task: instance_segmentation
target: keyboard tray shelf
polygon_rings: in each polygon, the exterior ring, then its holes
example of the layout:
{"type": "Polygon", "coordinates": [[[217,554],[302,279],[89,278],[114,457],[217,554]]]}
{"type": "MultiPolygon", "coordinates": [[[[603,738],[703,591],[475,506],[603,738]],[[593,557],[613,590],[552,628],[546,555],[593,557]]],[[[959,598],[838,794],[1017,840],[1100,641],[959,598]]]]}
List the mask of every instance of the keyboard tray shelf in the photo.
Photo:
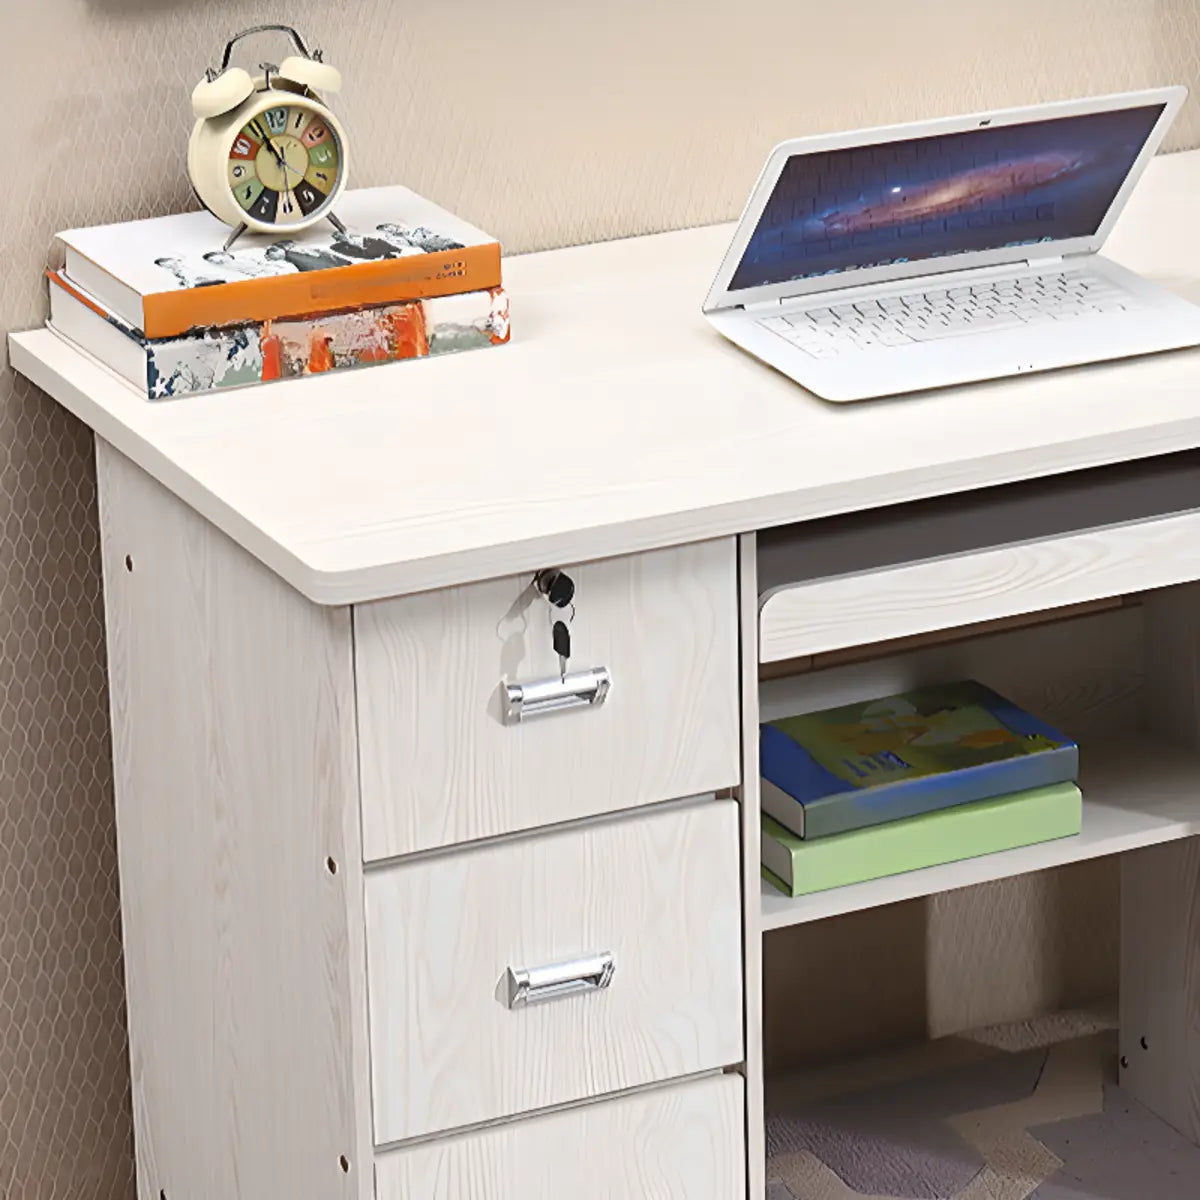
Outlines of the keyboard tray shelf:
{"type": "Polygon", "coordinates": [[[760,662],[770,663],[1157,588],[1200,578],[1200,453],[1191,451],[1149,461],[1096,469],[772,530],[759,536],[760,662]]]}

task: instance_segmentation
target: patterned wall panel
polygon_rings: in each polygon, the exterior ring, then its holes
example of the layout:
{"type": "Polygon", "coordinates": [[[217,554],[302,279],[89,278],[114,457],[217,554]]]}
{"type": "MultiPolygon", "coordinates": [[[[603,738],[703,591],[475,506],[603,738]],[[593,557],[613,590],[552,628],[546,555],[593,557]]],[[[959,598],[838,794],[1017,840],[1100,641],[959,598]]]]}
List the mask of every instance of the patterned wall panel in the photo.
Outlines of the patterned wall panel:
{"type": "MultiPolygon", "coordinates": [[[[229,33],[253,21],[289,19],[318,41],[347,75],[339,110],[353,138],[358,183],[406,182],[501,236],[510,253],[735,217],[770,144],[801,133],[1180,80],[1200,76],[1200,7],[1191,0],[870,0],[839,4],[802,0],[609,0],[604,4],[542,0],[343,0],[338,4],[308,0],[8,0],[2,5],[7,94],[4,185],[0,195],[0,312],[3,330],[34,325],[44,316],[43,268],[57,227],[161,213],[190,204],[181,158],[189,123],[186,94],[229,33]]],[[[84,430],[11,373],[0,356],[0,1190],[5,1200],[101,1200],[132,1197],[118,913],[90,438],[84,430]]],[[[946,899],[930,909],[931,937],[973,940],[990,909],[946,899]]],[[[940,999],[913,994],[904,1003],[929,1004],[941,1029],[990,1016],[979,994],[963,995],[961,978],[940,999]]],[[[1173,147],[1200,143],[1200,110],[1192,103],[1175,129],[1173,147]]],[[[1044,997],[1036,970],[1005,1007],[1036,1007],[1044,997]]],[[[1024,919],[1056,922],[1045,888],[1024,919]]],[[[895,1028],[924,1027],[925,1014],[916,1013],[895,1028]]]]}

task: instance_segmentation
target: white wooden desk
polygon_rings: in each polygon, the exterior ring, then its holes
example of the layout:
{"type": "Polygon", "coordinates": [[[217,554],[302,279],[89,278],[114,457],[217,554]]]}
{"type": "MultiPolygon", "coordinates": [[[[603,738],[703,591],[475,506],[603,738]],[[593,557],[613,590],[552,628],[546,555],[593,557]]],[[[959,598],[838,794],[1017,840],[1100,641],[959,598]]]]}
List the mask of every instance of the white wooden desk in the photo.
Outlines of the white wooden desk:
{"type": "MultiPolygon", "coordinates": [[[[1200,353],[1190,352],[848,407],[828,407],[723,342],[700,318],[699,302],[729,231],[717,227],[510,259],[516,340],[502,349],[156,406],[44,329],[10,337],[12,364],[96,430],[139,1186],[141,1200],[560,1196],[761,1200],[763,1139],[760,962],[764,930],[1100,854],[1135,851],[1124,859],[1122,1035],[1151,1048],[1126,1053],[1125,1085],[1194,1138],[1200,1135],[1200,1052],[1188,1016],[1197,952],[1181,892],[1200,897],[1200,625],[1192,583],[1200,578],[1200,459],[1181,453],[1200,447],[1200,353]],[[1087,809],[1082,837],[793,901],[762,890],[758,870],[757,724],[762,713],[968,668],[1106,745],[1085,757],[1087,809]],[[564,566],[578,582],[573,669],[607,667],[613,686],[606,703],[514,725],[503,722],[504,685],[555,676],[546,604],[529,587],[534,571],[564,566]],[[1061,622],[907,651],[896,639],[1129,595],[1140,602],[1061,622]],[[525,968],[587,957],[553,1002],[524,1006],[525,968]],[[834,649],[889,642],[872,663],[814,670],[834,649]],[[792,677],[758,686],[760,662],[796,664],[792,677]],[[1133,720],[1154,740],[1109,744],[1133,720]]],[[[1114,258],[1200,301],[1200,152],[1155,161],[1109,245],[1114,258]]]]}

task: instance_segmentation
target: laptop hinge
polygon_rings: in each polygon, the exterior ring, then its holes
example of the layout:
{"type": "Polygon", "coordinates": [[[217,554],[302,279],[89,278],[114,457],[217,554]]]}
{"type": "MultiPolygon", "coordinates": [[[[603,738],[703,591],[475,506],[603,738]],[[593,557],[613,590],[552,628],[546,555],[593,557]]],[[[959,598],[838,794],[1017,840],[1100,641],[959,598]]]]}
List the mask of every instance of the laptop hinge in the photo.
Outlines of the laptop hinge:
{"type": "Polygon", "coordinates": [[[738,306],[748,313],[759,312],[779,308],[789,297],[779,297],[771,300],[749,303],[738,306]]]}
{"type": "Polygon", "coordinates": [[[1034,268],[1038,268],[1061,265],[1063,262],[1063,255],[1030,258],[1026,261],[1028,266],[1034,268]]]}

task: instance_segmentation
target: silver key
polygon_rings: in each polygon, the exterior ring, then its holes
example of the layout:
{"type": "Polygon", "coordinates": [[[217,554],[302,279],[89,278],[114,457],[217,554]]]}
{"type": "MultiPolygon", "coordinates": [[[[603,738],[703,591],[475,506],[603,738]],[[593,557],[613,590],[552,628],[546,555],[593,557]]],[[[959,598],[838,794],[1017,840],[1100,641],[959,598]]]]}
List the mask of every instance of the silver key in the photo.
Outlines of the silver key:
{"type": "Polygon", "coordinates": [[[571,652],[571,641],[569,628],[565,622],[560,619],[555,621],[552,628],[552,638],[553,648],[559,659],[561,679],[564,683],[571,652]]]}

